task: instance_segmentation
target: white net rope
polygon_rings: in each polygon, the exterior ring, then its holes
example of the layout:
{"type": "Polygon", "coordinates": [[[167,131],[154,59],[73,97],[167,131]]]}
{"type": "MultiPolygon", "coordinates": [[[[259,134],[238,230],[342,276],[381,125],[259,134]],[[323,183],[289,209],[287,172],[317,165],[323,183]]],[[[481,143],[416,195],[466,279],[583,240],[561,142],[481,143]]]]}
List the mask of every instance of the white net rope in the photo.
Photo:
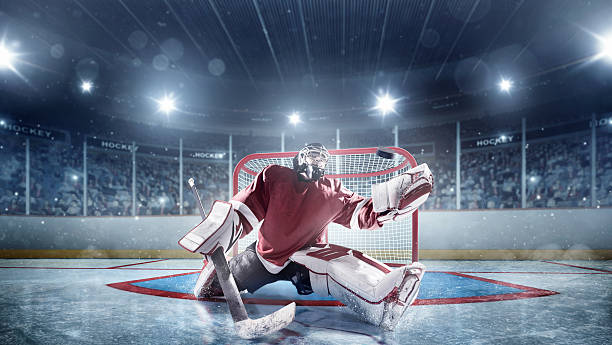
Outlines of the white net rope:
{"type": "MultiPolygon", "coordinates": [[[[380,230],[351,230],[331,222],[328,228],[328,242],[361,251],[380,260],[389,260],[410,261],[412,252],[412,218],[409,217],[403,221],[386,223],[380,230]]],[[[371,197],[371,185],[384,182],[410,169],[410,163],[396,171],[379,175],[374,173],[392,169],[402,164],[407,158],[403,156],[396,154],[394,159],[385,159],[373,153],[359,153],[351,154],[349,150],[345,150],[340,154],[332,153],[326,169],[326,175],[342,175],[336,179],[340,179],[344,187],[365,197],[371,197]],[[354,176],[361,174],[372,174],[372,176],[362,177],[354,176]]],[[[255,158],[248,160],[238,172],[238,190],[242,190],[254,180],[255,176],[250,173],[245,169],[258,173],[271,164],[292,167],[292,158],[274,157],[270,158],[255,158]]],[[[257,228],[238,242],[238,251],[240,252],[257,239],[257,228]]]]}

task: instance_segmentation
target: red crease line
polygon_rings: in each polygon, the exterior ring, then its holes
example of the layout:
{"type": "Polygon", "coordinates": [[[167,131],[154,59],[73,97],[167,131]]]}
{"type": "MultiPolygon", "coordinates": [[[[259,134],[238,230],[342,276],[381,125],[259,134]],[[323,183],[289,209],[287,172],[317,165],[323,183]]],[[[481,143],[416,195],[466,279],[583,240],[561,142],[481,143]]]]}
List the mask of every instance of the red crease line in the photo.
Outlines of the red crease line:
{"type": "MultiPolygon", "coordinates": [[[[98,267],[99,268],[93,267],[45,267],[23,266],[0,266],[0,269],[43,269],[66,270],[108,270],[114,268],[98,267]]],[[[200,271],[200,269],[190,268],[184,268],[186,269],[180,268],[118,268],[121,270],[131,270],[154,271],[200,271]]]]}
{"type": "Polygon", "coordinates": [[[114,269],[118,268],[131,266],[145,264],[150,263],[164,261],[169,259],[158,259],[160,260],[155,260],[144,262],[130,264],[117,266],[109,267],[106,268],[108,269],[114,269]]]}
{"type": "Polygon", "coordinates": [[[609,273],[612,273],[612,271],[608,270],[594,268],[579,266],[561,263],[549,261],[542,261],[542,262],[554,264],[571,267],[584,269],[597,271],[609,273]]]}

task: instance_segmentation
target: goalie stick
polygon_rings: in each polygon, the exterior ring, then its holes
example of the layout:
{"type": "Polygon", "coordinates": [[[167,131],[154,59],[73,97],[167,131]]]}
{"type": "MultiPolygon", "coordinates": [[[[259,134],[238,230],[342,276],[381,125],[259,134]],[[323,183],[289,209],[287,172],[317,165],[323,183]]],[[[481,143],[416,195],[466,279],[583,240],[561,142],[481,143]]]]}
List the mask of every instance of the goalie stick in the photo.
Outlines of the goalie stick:
{"type": "MultiPolygon", "coordinates": [[[[294,320],[296,306],[295,301],[289,304],[269,315],[256,319],[249,318],[237,287],[233,276],[230,271],[225,256],[225,248],[219,247],[209,257],[214,265],[218,279],[222,289],[232,317],[236,331],[239,337],[246,339],[255,338],[269,334],[284,328],[294,320]]],[[[200,214],[204,220],[205,214],[201,200],[195,184],[192,177],[188,181],[200,210],[200,214]]]]}
{"type": "Polygon", "coordinates": [[[189,178],[188,182],[194,195],[196,202],[198,203],[200,215],[201,215],[202,219],[205,219],[206,217],[201,199],[193,178],[189,178]]]}

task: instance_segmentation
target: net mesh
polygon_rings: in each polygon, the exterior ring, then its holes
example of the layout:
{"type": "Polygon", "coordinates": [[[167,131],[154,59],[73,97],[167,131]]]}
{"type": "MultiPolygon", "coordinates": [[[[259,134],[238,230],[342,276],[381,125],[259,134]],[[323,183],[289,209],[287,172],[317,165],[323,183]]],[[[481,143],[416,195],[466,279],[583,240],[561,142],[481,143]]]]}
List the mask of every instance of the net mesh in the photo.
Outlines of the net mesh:
{"type": "MultiPolygon", "coordinates": [[[[371,185],[384,182],[410,169],[412,165],[405,161],[412,157],[408,152],[397,148],[393,159],[386,159],[378,156],[374,147],[373,149],[333,150],[326,169],[326,177],[340,179],[344,187],[365,197],[371,197],[371,185]]],[[[386,223],[380,230],[351,230],[331,222],[328,228],[328,242],[333,243],[361,251],[380,260],[409,261],[412,257],[412,221],[409,217],[402,221],[386,223]]],[[[279,153],[248,156],[243,160],[234,173],[234,192],[244,189],[253,181],[257,173],[272,164],[291,167],[294,153],[279,153]]],[[[257,239],[257,228],[238,242],[238,252],[242,251],[251,243],[257,239]]]]}

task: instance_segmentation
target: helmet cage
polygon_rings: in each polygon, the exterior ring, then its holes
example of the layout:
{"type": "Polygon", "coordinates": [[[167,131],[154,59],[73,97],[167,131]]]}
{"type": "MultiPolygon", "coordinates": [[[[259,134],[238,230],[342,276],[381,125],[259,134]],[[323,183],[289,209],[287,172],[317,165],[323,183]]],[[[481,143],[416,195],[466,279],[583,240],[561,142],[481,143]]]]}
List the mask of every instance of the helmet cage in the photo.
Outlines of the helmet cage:
{"type": "Polygon", "coordinates": [[[304,173],[309,180],[317,180],[324,175],[326,166],[330,156],[329,152],[321,143],[311,143],[313,144],[308,144],[300,150],[294,159],[294,168],[298,174],[304,173]]]}

